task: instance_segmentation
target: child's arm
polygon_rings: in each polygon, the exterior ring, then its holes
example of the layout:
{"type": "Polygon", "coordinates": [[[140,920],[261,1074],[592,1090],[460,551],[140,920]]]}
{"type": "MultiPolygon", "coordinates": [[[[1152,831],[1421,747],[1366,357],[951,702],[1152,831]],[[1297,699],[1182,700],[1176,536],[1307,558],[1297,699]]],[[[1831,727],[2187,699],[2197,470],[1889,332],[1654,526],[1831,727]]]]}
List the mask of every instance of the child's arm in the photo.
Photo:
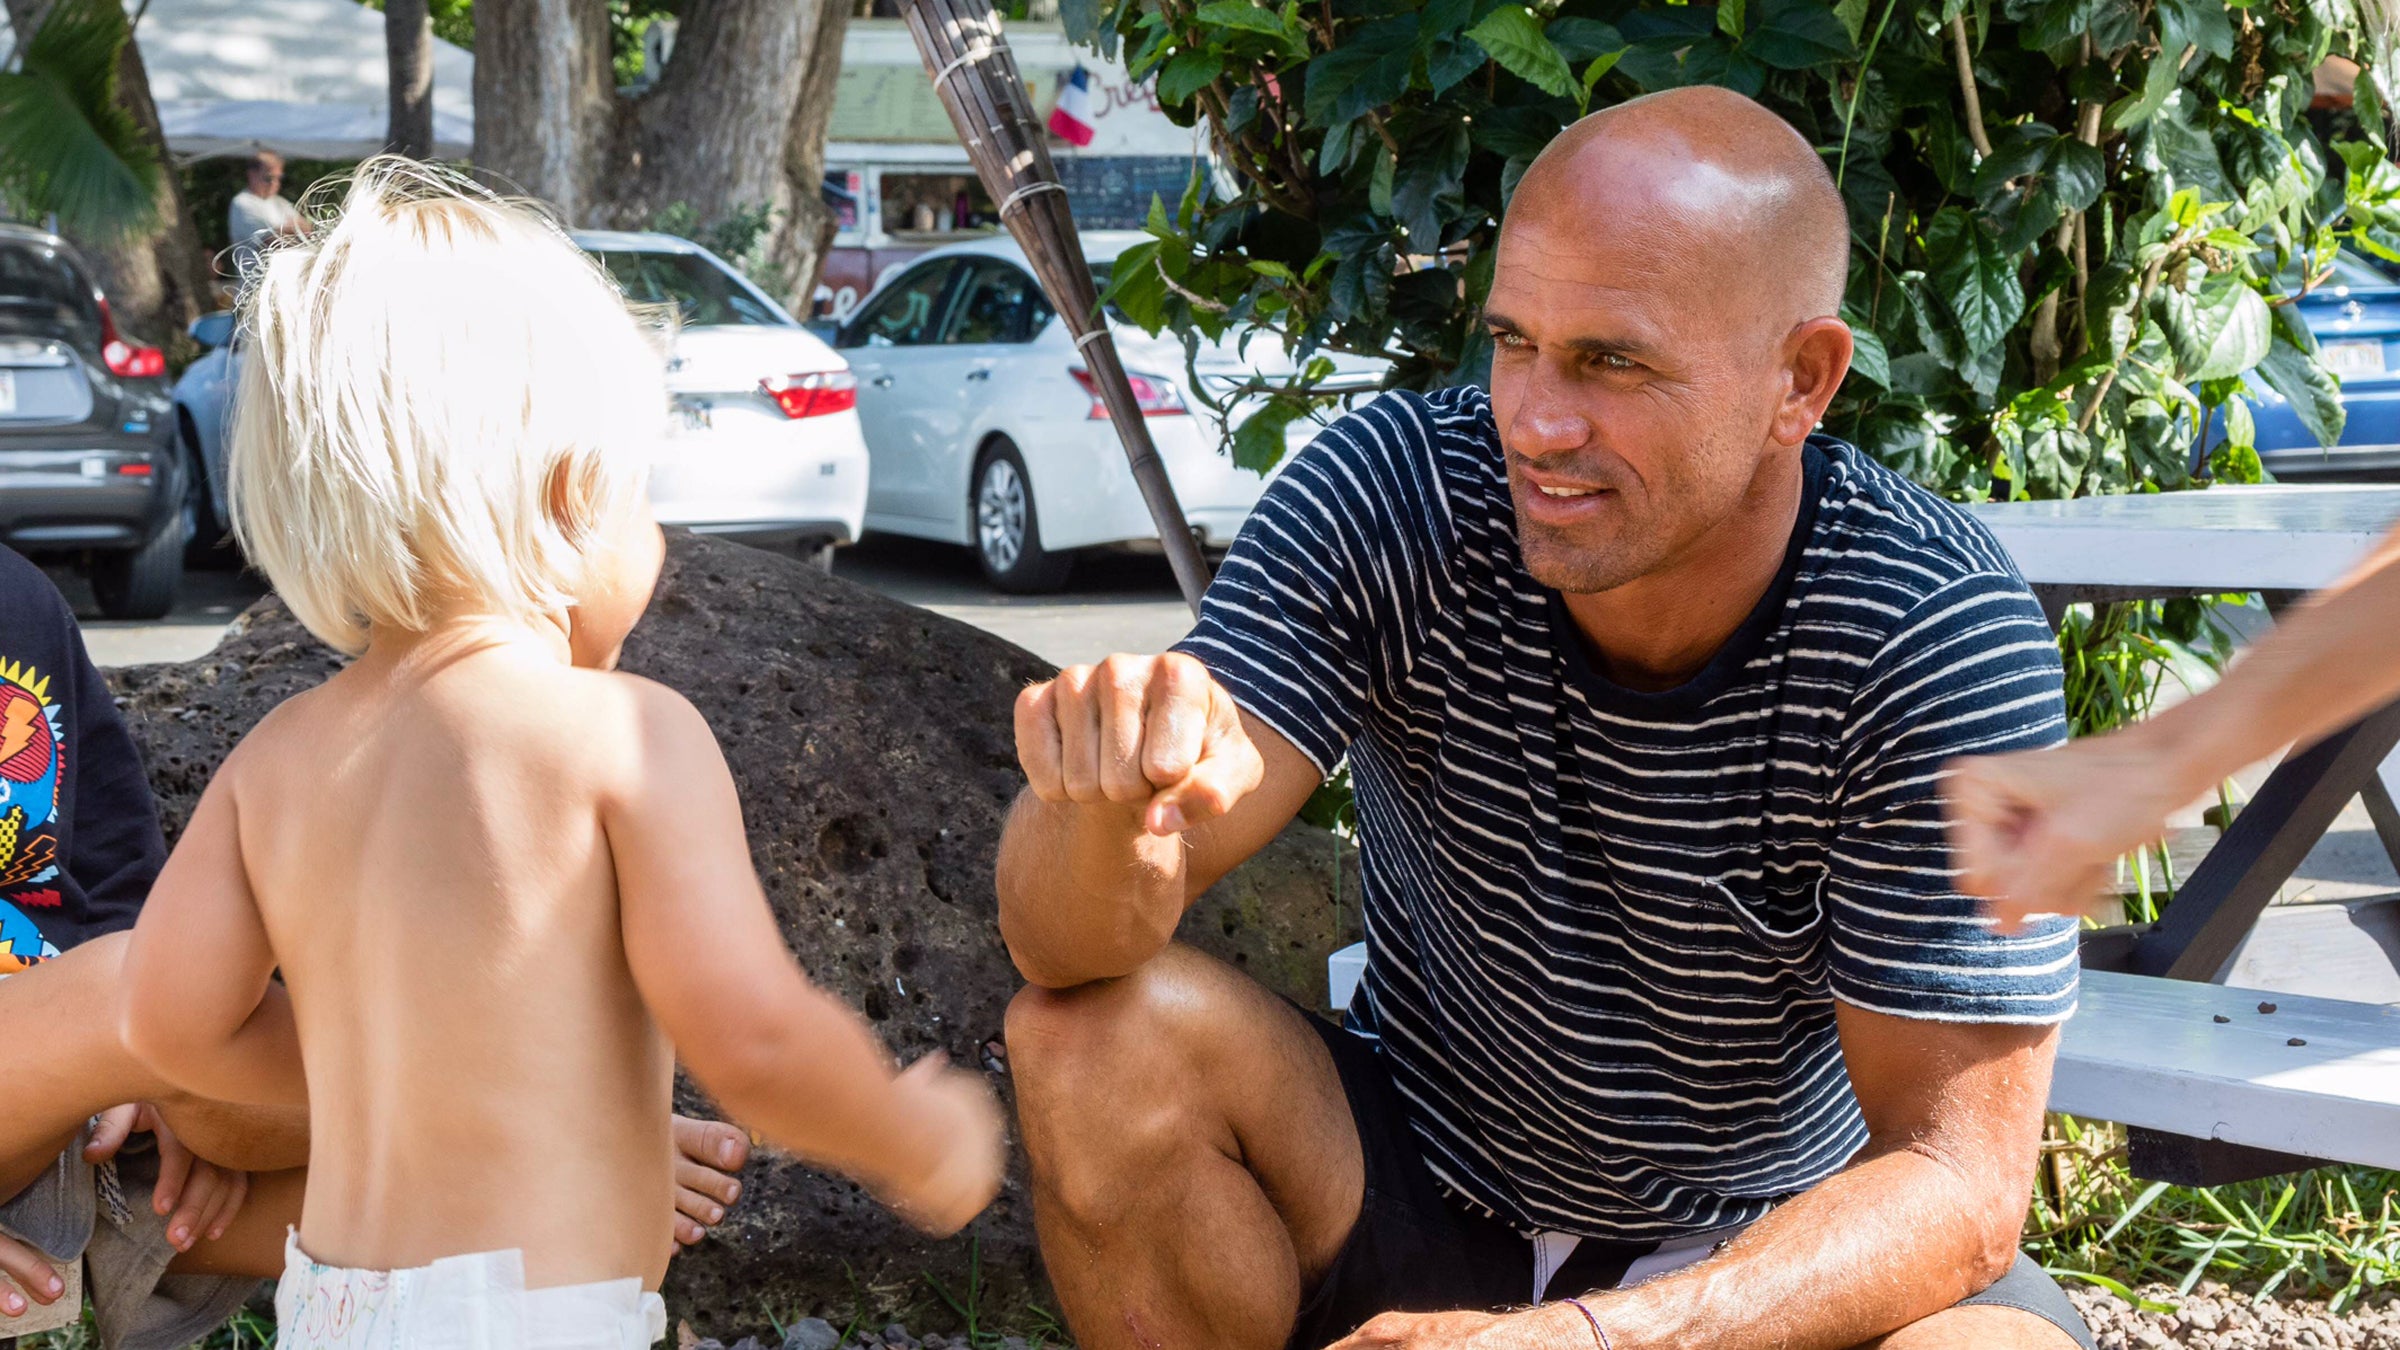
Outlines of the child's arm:
{"type": "Polygon", "coordinates": [[[222,769],[207,789],[150,893],[126,950],[120,998],[120,1030],[129,1052],[169,1082],[197,1096],[216,1101],[266,1105],[305,1105],[306,1087],[288,994],[270,980],[276,964],[241,858],[237,813],[227,774],[222,769]]]}
{"type": "Polygon", "coordinates": [[[636,687],[639,757],[602,812],[617,872],[625,945],[639,991],[692,1074],[733,1115],[786,1149],[859,1180],[918,1225],[941,1234],[959,1229],[996,1194],[1003,1162],[1000,1114],[988,1088],[971,1075],[945,1070],[936,1058],[901,1072],[858,1014],[808,981],[786,947],[755,877],[733,781],[709,727],[688,701],[646,682],[636,687]]]}

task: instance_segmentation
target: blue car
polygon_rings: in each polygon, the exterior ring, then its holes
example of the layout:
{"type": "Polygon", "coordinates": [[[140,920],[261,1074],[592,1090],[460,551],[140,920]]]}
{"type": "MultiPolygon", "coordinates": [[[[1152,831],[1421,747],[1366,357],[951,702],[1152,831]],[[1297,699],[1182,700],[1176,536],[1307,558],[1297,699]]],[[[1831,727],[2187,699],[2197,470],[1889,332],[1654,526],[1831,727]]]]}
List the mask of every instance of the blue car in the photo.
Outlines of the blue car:
{"type": "Polygon", "coordinates": [[[2328,281],[2294,301],[2304,322],[2317,340],[2323,362],[2340,380],[2347,421],[2337,446],[2320,446],[2290,403],[2253,377],[2249,399],[2255,422],[2257,447],[2263,466],[2279,481],[2400,481],[2400,284],[2368,259],[2346,252],[2338,254],[2328,281]]]}

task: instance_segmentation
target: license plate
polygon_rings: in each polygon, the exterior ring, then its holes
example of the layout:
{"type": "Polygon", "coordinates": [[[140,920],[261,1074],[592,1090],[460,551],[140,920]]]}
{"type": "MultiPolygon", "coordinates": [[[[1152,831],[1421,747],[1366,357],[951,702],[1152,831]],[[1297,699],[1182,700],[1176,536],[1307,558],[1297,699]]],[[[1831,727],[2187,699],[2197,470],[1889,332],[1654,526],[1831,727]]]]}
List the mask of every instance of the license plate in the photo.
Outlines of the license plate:
{"type": "Polygon", "coordinates": [[[15,413],[17,405],[15,374],[12,370],[0,369],[0,415],[15,413]]]}
{"type": "Polygon", "coordinates": [[[2340,377],[2379,375],[2387,373],[2385,346],[2381,341],[2336,341],[2323,344],[2320,351],[2322,361],[2328,370],[2340,377]]]}

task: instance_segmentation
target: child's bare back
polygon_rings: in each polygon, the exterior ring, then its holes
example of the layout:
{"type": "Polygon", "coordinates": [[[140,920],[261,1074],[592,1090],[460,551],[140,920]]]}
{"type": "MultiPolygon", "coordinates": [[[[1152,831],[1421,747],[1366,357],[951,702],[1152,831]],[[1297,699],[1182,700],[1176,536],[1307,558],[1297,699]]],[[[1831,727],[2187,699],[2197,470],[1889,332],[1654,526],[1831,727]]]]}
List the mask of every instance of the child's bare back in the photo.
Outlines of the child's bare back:
{"type": "Polygon", "coordinates": [[[701,792],[711,785],[644,780],[641,749],[668,694],[628,677],[573,669],[525,635],[468,628],[370,654],[316,691],[285,704],[246,741],[219,781],[232,798],[246,873],[290,991],[307,1063],[316,1148],[302,1245],[322,1263],[382,1269],[415,1266],[459,1252],[522,1248],[533,1286],[634,1275],[655,1287],[672,1249],[653,1217],[673,1199],[667,1126],[674,1056],[631,978],[605,815],[654,792],[701,792]]]}
{"type": "Polygon", "coordinates": [[[901,1073],[856,1013],[805,980],[756,883],[732,777],[700,714],[671,690],[612,670],[658,579],[663,552],[638,445],[664,418],[661,360],[592,263],[547,222],[431,170],[381,161],[364,169],[337,224],[269,257],[246,316],[254,334],[236,412],[230,487],[240,541],[307,626],[357,661],[260,723],[213,780],[159,878],[126,953],[126,1043],[167,1080],[216,1101],[308,1103],[312,1122],[309,1196],[277,1299],[285,1350],[626,1346],[660,1334],[656,1289],[672,1249],[655,1216],[672,1201],[669,1097],[677,1059],[732,1115],[774,1143],[858,1179],[930,1231],[956,1230],[996,1193],[1001,1163],[1000,1120],[988,1087],[929,1058],[901,1073]]]}

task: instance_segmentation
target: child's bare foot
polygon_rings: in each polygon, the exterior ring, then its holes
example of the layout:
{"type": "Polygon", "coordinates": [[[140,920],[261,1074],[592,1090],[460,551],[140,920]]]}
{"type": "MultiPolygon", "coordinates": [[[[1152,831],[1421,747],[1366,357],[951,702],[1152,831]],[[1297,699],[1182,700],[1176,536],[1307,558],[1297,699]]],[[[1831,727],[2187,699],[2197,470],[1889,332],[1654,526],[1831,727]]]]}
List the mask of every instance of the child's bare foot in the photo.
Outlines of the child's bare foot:
{"type": "Polygon", "coordinates": [[[749,1142],[746,1133],[734,1125],[676,1115],[672,1121],[675,1149],[676,1211],[672,1220],[675,1239],[683,1247],[695,1246],[721,1221],[739,1197],[742,1188],[738,1176],[749,1156],[749,1142]]]}
{"type": "Polygon", "coordinates": [[[916,1115],[939,1145],[933,1165],[918,1177],[894,1183],[887,1191],[887,1202],[913,1225],[934,1236],[948,1236],[966,1225],[997,1195],[1006,1164],[1002,1113],[993,1092],[978,1074],[948,1069],[946,1056],[937,1052],[918,1061],[902,1073],[895,1085],[906,1110],[916,1115]]]}

